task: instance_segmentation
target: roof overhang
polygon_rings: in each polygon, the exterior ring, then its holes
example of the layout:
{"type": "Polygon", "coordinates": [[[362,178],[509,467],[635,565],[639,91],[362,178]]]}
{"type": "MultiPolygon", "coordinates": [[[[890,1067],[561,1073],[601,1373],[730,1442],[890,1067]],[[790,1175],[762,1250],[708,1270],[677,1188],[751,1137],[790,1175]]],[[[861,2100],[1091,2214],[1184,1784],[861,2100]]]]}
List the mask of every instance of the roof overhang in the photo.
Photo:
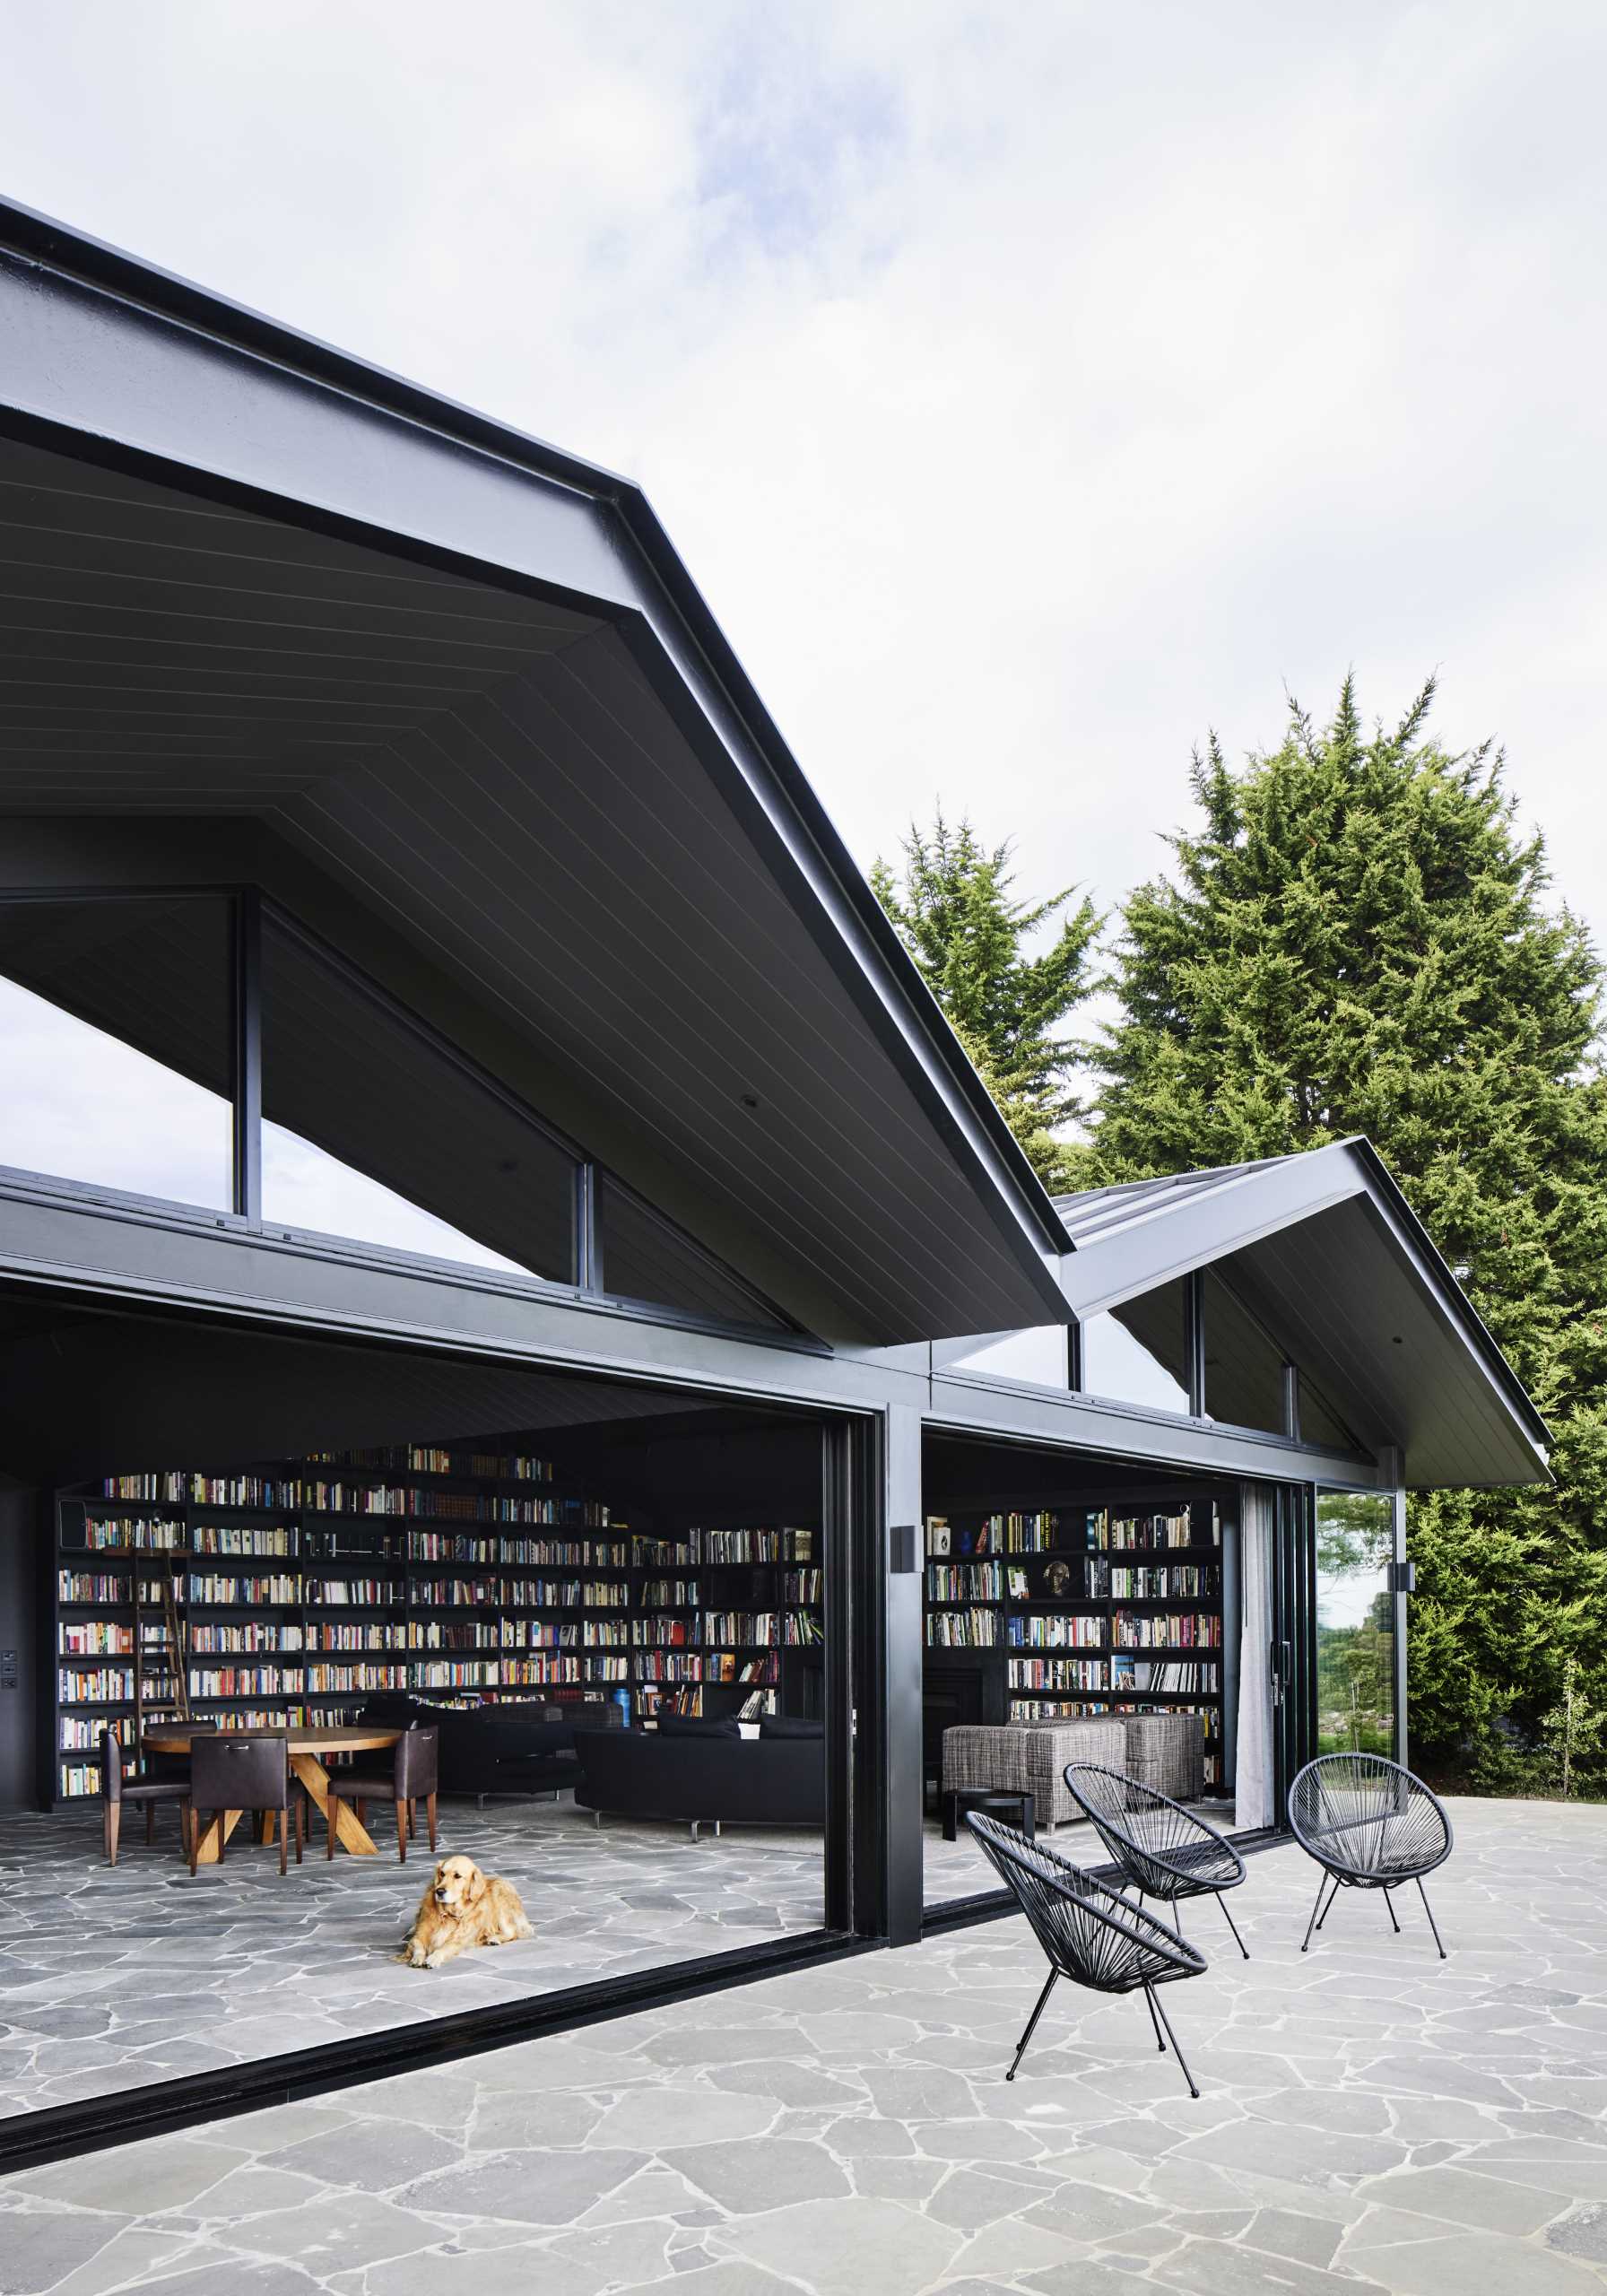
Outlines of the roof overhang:
{"type": "Polygon", "coordinates": [[[1374,1148],[1359,1137],[1298,1155],[1058,1200],[1073,1248],[1060,1264],[1064,1294],[1080,1318],[1114,1309],[1177,1277],[1221,1262],[1244,1301],[1343,1410],[1358,1436],[1374,1451],[1397,1446],[1404,1456],[1407,1487],[1420,1489],[1518,1485],[1549,1481],[1549,1431],[1525,1391],[1374,1148]]]}
{"type": "Polygon", "coordinates": [[[404,976],[407,1000],[813,1332],[869,1344],[1029,1322],[1063,1311],[1053,1265],[1064,1239],[1048,1200],[636,486],[17,206],[0,203],[0,483],[11,534],[0,619],[13,677],[0,726],[0,813],[48,826],[56,871],[72,883],[74,839],[117,821],[135,877],[142,832],[186,855],[247,828],[348,954],[404,976]]]}

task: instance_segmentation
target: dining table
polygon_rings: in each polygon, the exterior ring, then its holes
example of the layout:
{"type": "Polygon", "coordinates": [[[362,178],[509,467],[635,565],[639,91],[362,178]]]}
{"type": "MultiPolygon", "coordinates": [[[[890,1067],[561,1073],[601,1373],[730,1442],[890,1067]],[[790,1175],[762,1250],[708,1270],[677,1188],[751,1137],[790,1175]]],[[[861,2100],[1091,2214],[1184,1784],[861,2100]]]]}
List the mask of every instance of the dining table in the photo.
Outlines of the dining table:
{"type": "MultiPolygon", "coordinates": [[[[330,1779],[324,1757],[334,1754],[375,1751],[394,1746],[404,1734],[398,1727],[358,1723],[353,1725],[291,1726],[285,1730],[290,1767],[327,1823],[330,1779]]],[[[227,1735],[228,1728],[193,1723],[162,1723],[143,1732],[143,1746],[152,1753],[187,1754],[195,1734],[227,1735]]],[[[335,1839],[338,1846],[351,1855],[373,1856],[378,1848],[350,1801],[339,1801],[335,1839]]],[[[218,1863],[222,1844],[231,1837],[244,1813],[226,1811],[212,1813],[201,1833],[197,1863],[218,1863]]],[[[274,1814],[269,1813],[265,1839],[274,1839],[274,1814]]],[[[239,1735],[272,1735],[257,1730],[239,1735]]]]}

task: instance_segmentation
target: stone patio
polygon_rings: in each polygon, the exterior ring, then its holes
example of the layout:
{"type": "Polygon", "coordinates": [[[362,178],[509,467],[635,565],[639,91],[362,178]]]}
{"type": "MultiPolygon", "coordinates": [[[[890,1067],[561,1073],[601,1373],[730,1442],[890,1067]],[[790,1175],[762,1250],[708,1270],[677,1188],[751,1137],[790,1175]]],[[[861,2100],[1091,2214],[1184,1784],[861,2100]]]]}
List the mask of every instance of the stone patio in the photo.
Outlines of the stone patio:
{"type": "MultiPolygon", "coordinates": [[[[778,1828],[732,1827],[692,1842],[688,1827],[609,1819],[601,1830],[567,1798],[440,1804],[440,1852],[465,1849],[518,1887],[538,1933],[530,1943],[462,1959],[422,1978],[393,1960],[430,1869],[426,1842],[398,1866],[385,1812],[377,1825],[380,1856],[326,1861],[319,1831],[302,1867],[280,1879],[276,1852],[238,1832],[224,1863],[191,1879],[178,1855],[174,1813],[161,1813],[156,1846],[147,1848],[138,1815],[126,1825],[118,1867],[104,1863],[98,1804],[54,1815],[0,1818],[0,2118],[439,2015],[482,2008],[818,1928],[823,1920],[821,1834],[778,1828]]],[[[934,1896],[953,1897],[995,1885],[971,1837],[946,1845],[931,1822],[927,1874],[934,1896]]]]}
{"type": "Polygon", "coordinates": [[[1255,1960],[1243,1965],[1206,1910],[1186,1917],[1212,1966],[1167,1997],[1204,2094],[1192,2102],[1170,2058],[1158,2057],[1142,2005],[1059,1995],[1013,2087],[1001,2077],[1042,1975],[1036,1948],[1018,1920],[992,1924],[367,2087],[19,2175],[0,2187],[0,2290],[4,2295],[310,2296],[594,2296],[673,2284],[686,2296],[1126,2296],[1143,2286],[1203,2296],[1309,2296],[1380,2289],[1412,2296],[1589,2296],[1607,2275],[1607,1809],[1458,1803],[1458,1851],[1433,1894],[1453,1958],[1438,1961],[1420,1910],[1403,1900],[1398,1939],[1377,1900],[1342,1901],[1309,1957],[1298,1951],[1315,1878],[1291,1848],[1255,1858],[1238,1906],[1255,1960]]]}

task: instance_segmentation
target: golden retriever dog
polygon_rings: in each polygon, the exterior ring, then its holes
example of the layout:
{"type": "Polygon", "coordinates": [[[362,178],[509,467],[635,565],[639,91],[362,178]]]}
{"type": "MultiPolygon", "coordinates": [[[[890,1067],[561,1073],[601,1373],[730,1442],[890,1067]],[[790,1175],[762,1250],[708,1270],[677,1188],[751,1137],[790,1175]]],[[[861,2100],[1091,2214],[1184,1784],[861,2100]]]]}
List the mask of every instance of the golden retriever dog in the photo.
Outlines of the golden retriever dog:
{"type": "Polygon", "coordinates": [[[456,1855],[438,1862],[430,1883],[426,1887],[399,1961],[414,1967],[436,1968],[467,1950],[532,1938],[535,1934],[512,1883],[486,1874],[466,1856],[456,1855]]]}

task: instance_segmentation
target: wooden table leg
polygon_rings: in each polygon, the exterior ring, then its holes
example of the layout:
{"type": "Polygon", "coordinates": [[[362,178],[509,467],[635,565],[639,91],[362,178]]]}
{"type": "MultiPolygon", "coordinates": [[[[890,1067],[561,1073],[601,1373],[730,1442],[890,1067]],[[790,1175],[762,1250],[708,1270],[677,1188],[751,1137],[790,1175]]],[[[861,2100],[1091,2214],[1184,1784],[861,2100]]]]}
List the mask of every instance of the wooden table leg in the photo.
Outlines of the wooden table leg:
{"type": "MultiPolygon", "coordinates": [[[[292,1750],[291,1756],[291,1768],[327,1823],[329,1773],[314,1753],[292,1750]]],[[[368,1856],[377,1855],[377,1845],[357,1817],[350,1802],[341,1801],[336,1832],[337,1845],[351,1854],[368,1856]]]]}
{"type": "Polygon", "coordinates": [[[201,1830],[197,1864],[213,1864],[219,1862],[220,1844],[231,1839],[243,1815],[240,1811],[228,1811],[219,1815],[214,1813],[201,1830]]]}

